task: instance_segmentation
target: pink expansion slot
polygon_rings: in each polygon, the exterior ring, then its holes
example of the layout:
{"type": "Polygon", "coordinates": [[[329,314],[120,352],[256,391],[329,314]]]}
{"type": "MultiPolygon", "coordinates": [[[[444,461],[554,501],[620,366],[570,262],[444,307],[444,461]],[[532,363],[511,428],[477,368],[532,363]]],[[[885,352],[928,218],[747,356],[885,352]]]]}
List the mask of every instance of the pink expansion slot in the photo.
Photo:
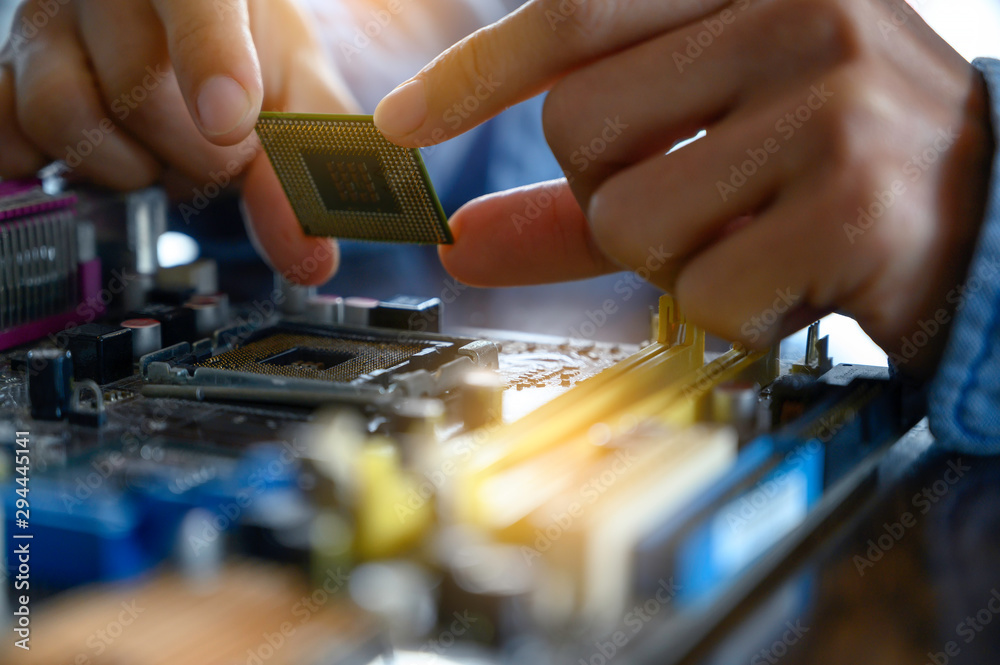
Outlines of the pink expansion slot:
{"type": "MultiPolygon", "coordinates": [[[[101,297],[101,261],[96,259],[76,265],[76,305],[65,311],[0,329],[0,350],[12,348],[51,335],[56,335],[78,324],[92,321],[104,312],[105,306],[101,297]]],[[[33,179],[0,182],[0,228],[27,228],[22,226],[10,226],[2,223],[9,222],[13,225],[46,223],[37,221],[39,214],[72,207],[78,199],[74,194],[68,193],[53,196],[45,193],[40,180],[33,179]],[[17,222],[10,221],[19,218],[28,218],[17,222]]],[[[12,253],[9,246],[6,255],[0,250],[0,290],[5,279],[9,281],[7,288],[19,283],[17,276],[5,263],[13,262],[16,255],[26,256],[31,247],[23,245],[12,253]]],[[[52,242],[52,237],[46,238],[43,231],[39,230],[36,237],[43,243],[52,242]]],[[[25,271],[24,278],[37,278],[38,274],[25,271]]],[[[64,251],[76,243],[63,243],[64,251]]],[[[76,256],[65,260],[76,261],[76,256]]]]}
{"type": "Polygon", "coordinates": [[[79,265],[78,270],[80,297],[78,306],[72,310],[0,331],[0,351],[16,347],[47,336],[56,335],[80,324],[90,322],[104,313],[105,307],[101,297],[101,259],[95,259],[79,265]]]}

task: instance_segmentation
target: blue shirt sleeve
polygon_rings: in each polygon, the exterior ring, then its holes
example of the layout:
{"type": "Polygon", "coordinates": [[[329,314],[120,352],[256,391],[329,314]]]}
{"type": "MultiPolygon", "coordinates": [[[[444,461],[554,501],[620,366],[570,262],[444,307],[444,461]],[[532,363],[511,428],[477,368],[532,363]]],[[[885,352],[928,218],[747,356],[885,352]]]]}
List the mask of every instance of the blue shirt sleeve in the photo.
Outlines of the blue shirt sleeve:
{"type": "MultiPolygon", "coordinates": [[[[958,302],[956,314],[943,360],[930,387],[929,400],[930,423],[932,431],[941,443],[950,448],[970,454],[1000,454],[1000,149],[994,157],[985,217],[971,265],[958,302]]],[[[1000,60],[980,59],[973,63],[984,75],[989,92],[992,124],[996,134],[1000,129],[1000,60]]]]}

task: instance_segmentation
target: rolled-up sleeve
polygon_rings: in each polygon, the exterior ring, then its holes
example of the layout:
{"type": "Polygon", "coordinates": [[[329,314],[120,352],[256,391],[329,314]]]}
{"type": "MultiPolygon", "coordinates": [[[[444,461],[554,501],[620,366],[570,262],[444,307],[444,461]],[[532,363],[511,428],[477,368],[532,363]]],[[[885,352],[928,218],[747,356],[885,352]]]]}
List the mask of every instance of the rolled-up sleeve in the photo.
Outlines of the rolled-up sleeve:
{"type": "MultiPolygon", "coordinates": [[[[930,387],[929,408],[931,429],[940,442],[950,448],[973,454],[1000,454],[1000,149],[993,160],[990,186],[983,225],[967,278],[961,289],[958,308],[942,363],[930,387]]],[[[990,96],[991,118],[995,135],[1000,129],[1000,60],[980,59],[973,63],[984,75],[990,96]]]]}

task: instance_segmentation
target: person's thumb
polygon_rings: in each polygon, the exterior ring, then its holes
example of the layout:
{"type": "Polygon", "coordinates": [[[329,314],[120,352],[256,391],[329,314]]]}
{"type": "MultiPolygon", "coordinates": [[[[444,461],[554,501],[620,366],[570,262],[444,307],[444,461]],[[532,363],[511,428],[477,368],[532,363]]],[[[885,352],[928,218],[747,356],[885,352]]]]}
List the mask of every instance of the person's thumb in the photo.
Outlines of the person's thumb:
{"type": "Polygon", "coordinates": [[[203,135],[212,142],[221,145],[232,145],[246,138],[251,132],[262,103],[263,93],[260,66],[250,29],[246,0],[228,0],[208,3],[203,0],[153,0],[153,5],[164,27],[171,60],[177,75],[179,85],[192,117],[203,135]]]}

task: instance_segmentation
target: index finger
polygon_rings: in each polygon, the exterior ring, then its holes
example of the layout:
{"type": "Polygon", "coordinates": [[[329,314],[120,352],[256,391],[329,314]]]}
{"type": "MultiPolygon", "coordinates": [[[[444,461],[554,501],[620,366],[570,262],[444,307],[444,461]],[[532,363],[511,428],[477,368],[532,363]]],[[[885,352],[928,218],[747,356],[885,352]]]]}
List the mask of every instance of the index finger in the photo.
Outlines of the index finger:
{"type": "MultiPolygon", "coordinates": [[[[386,96],[374,111],[375,125],[392,141],[405,147],[420,147],[438,143],[468,131],[512,105],[543,92],[563,75],[596,59],[687,24],[731,4],[733,0],[531,0],[495,24],[483,28],[449,48],[417,74],[386,96]]],[[[751,0],[734,0],[742,5],[751,0]]]]}

